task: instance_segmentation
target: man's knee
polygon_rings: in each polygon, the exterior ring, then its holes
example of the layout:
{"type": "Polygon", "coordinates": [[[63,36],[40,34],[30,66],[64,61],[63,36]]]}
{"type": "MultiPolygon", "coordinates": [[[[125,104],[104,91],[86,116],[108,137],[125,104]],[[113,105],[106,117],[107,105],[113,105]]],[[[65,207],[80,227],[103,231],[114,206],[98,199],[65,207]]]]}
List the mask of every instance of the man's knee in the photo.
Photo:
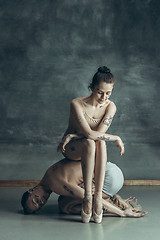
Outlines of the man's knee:
{"type": "Polygon", "coordinates": [[[60,212],[67,214],[76,213],[80,213],[81,209],[82,200],[70,197],[63,196],[59,196],[58,200],[58,204],[60,212]]]}

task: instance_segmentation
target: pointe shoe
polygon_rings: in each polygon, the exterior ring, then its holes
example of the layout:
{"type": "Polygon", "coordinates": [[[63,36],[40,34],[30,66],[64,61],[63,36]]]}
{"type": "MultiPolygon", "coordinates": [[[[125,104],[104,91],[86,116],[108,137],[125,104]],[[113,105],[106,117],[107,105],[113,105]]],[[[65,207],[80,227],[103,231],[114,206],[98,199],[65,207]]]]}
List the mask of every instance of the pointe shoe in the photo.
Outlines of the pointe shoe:
{"type": "Polygon", "coordinates": [[[103,214],[102,203],[102,192],[96,192],[94,196],[93,212],[93,218],[95,223],[101,223],[102,221],[103,214]],[[101,209],[101,213],[98,215],[95,210],[96,208],[95,209],[96,203],[99,204],[101,204],[101,208],[99,209],[101,209]]]}
{"type": "Polygon", "coordinates": [[[83,204],[82,206],[81,215],[82,222],[85,223],[89,223],[90,220],[92,215],[92,212],[88,214],[84,212],[83,208],[83,204]]]}
{"type": "Polygon", "coordinates": [[[95,223],[101,223],[102,222],[103,210],[102,211],[100,214],[101,215],[96,214],[95,210],[93,208],[93,218],[95,223]]]}

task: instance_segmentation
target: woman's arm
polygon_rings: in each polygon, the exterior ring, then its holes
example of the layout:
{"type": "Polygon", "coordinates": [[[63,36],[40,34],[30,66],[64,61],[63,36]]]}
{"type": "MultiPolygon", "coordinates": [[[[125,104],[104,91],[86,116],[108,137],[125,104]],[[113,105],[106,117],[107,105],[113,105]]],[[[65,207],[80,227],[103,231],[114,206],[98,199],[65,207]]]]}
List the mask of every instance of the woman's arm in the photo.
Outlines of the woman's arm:
{"type": "MultiPolygon", "coordinates": [[[[107,131],[111,124],[113,118],[116,112],[116,105],[112,102],[111,101],[108,107],[107,106],[106,112],[102,120],[97,129],[98,132],[105,133],[107,131]]],[[[61,147],[63,150],[64,152],[66,144],[72,140],[78,139],[82,139],[87,138],[83,136],[85,135],[79,134],[67,134],[65,133],[61,143],[62,144],[61,147]]],[[[72,108],[72,112],[73,114],[73,110],[72,108]]],[[[90,128],[89,126],[89,130],[91,130],[90,128]]],[[[73,107],[72,105],[71,108],[73,107]]]]}
{"type": "Polygon", "coordinates": [[[103,132],[99,132],[102,131],[102,124],[97,131],[91,129],[89,125],[84,116],[83,110],[81,105],[77,100],[73,100],[71,103],[71,118],[74,118],[74,120],[76,123],[78,131],[78,135],[81,134],[85,137],[89,139],[96,140],[114,141],[118,139],[118,136],[107,134],[104,133],[104,128],[107,129],[109,127],[104,124],[103,128],[103,132]]]}
{"type": "Polygon", "coordinates": [[[89,125],[84,116],[82,107],[80,103],[76,100],[73,100],[71,103],[71,117],[76,121],[77,125],[78,133],[89,139],[95,140],[114,141],[115,141],[116,145],[121,148],[120,154],[121,156],[124,152],[124,145],[120,137],[116,135],[114,135],[103,133],[109,128],[111,121],[111,119],[109,121],[108,118],[114,118],[113,117],[116,111],[116,109],[115,104],[111,111],[110,109],[110,113],[106,113],[106,114],[98,128],[97,131],[91,129],[89,125]],[[106,123],[107,121],[107,125],[106,123]],[[111,117],[108,117],[109,116],[111,117]]]}
{"type": "Polygon", "coordinates": [[[72,140],[84,139],[87,138],[83,136],[85,135],[79,134],[66,134],[68,135],[64,135],[61,142],[59,144],[57,148],[57,151],[61,151],[64,152],[65,150],[65,146],[72,140]]]}
{"type": "Polygon", "coordinates": [[[113,102],[109,102],[111,103],[107,106],[105,114],[102,120],[97,129],[98,132],[106,133],[110,126],[112,122],[114,116],[116,112],[116,106],[113,102]]]}
{"type": "Polygon", "coordinates": [[[69,133],[69,127],[68,127],[63,136],[60,142],[57,147],[57,152],[60,151],[62,150],[60,149],[62,149],[65,142],[66,142],[65,146],[70,140],[67,142],[66,139],[67,141],[67,137],[69,133]]]}

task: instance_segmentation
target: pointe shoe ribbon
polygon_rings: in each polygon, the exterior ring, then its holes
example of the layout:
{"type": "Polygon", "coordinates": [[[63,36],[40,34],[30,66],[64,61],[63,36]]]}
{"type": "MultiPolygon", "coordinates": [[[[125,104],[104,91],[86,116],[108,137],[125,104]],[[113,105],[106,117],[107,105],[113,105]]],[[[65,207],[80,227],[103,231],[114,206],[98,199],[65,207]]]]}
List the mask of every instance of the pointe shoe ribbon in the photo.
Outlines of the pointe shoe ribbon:
{"type": "Polygon", "coordinates": [[[102,221],[103,209],[102,211],[99,215],[97,214],[96,213],[94,209],[93,210],[93,218],[95,223],[101,223],[102,221]]]}
{"type": "Polygon", "coordinates": [[[81,214],[81,218],[83,223],[89,223],[90,220],[92,215],[92,212],[88,214],[84,212],[83,208],[82,206],[81,214]]]}

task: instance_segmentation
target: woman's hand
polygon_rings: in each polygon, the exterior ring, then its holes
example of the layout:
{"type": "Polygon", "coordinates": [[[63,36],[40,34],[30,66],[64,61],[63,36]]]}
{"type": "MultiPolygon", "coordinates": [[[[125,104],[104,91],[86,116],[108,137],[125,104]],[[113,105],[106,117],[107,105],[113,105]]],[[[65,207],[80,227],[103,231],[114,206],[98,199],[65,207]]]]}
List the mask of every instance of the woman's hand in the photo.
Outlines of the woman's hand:
{"type": "Polygon", "coordinates": [[[59,144],[57,148],[57,153],[59,151],[63,153],[65,152],[65,146],[69,143],[72,138],[71,134],[69,134],[64,137],[63,138],[61,142],[59,144]]]}
{"type": "Polygon", "coordinates": [[[124,155],[124,144],[119,136],[116,141],[115,139],[115,143],[117,147],[120,147],[120,155],[122,156],[123,153],[124,155]]]}
{"type": "Polygon", "coordinates": [[[144,212],[134,212],[137,211],[133,208],[134,209],[129,208],[127,209],[125,209],[124,212],[124,217],[132,217],[137,218],[142,217],[148,213],[149,212],[142,211],[144,212]]]}

